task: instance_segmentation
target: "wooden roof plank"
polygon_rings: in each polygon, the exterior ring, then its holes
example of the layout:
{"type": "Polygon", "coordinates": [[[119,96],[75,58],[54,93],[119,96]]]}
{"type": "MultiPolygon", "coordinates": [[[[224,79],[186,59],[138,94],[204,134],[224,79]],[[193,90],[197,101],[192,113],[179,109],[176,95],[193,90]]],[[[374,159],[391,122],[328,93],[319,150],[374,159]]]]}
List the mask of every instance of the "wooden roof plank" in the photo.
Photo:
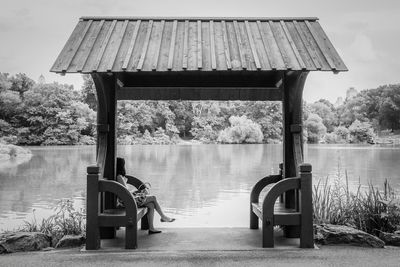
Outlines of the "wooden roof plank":
{"type": "Polygon", "coordinates": [[[271,49],[267,39],[266,38],[262,33],[261,30],[262,27],[261,22],[262,21],[258,20],[256,22],[258,30],[260,34],[260,35],[264,50],[267,56],[268,62],[269,65],[272,70],[276,70],[277,69],[276,64],[271,53],[271,49]]]}
{"type": "Polygon", "coordinates": [[[234,21],[233,22],[235,34],[237,40],[239,52],[240,59],[243,70],[246,70],[247,68],[246,60],[244,54],[243,42],[240,34],[239,25],[238,27],[238,23],[236,20],[234,21]]]}
{"type": "Polygon", "coordinates": [[[268,47],[271,52],[268,54],[272,57],[270,59],[272,69],[275,70],[285,70],[286,68],[285,62],[284,62],[279,48],[271,28],[269,22],[264,22],[260,24],[262,25],[260,29],[261,35],[266,39],[263,39],[264,44],[268,42],[268,47]]]}
{"type": "Polygon", "coordinates": [[[202,59],[202,29],[201,20],[198,20],[197,23],[197,67],[198,69],[202,69],[203,68],[202,59]]]}
{"type": "Polygon", "coordinates": [[[122,43],[123,38],[126,32],[127,26],[129,22],[129,20],[125,20],[121,31],[120,32],[117,38],[116,44],[117,43],[116,47],[117,47],[111,56],[111,60],[109,62],[108,66],[106,67],[106,71],[109,72],[111,71],[114,65],[116,58],[117,55],[119,50],[122,43]]]}
{"type": "Polygon", "coordinates": [[[227,69],[230,70],[232,69],[231,60],[230,52],[229,47],[227,32],[226,24],[225,21],[222,21],[222,25],[223,39],[224,50],[226,61],[227,69]]]}
{"type": "Polygon", "coordinates": [[[257,22],[249,22],[249,29],[250,27],[252,33],[256,51],[258,56],[261,67],[261,70],[271,70],[271,67],[268,56],[266,52],[262,38],[261,33],[257,24],[257,22]]]}
{"type": "Polygon", "coordinates": [[[102,21],[98,22],[96,27],[93,32],[93,33],[89,38],[85,45],[85,51],[83,51],[83,53],[79,58],[79,60],[76,65],[76,71],[78,72],[82,72],[83,69],[91,52],[93,49],[94,43],[95,43],[104,24],[104,20],[100,20],[102,21]]]}
{"type": "Polygon", "coordinates": [[[126,70],[128,66],[135,44],[139,30],[140,24],[141,24],[141,20],[138,20],[135,25],[134,33],[133,33],[126,56],[122,66],[122,70],[126,70]]]}
{"type": "Polygon", "coordinates": [[[306,67],[306,70],[316,70],[316,68],[308,52],[297,31],[293,22],[285,22],[285,24],[291,36],[292,40],[295,44],[297,51],[301,57],[306,67]]]}
{"type": "Polygon", "coordinates": [[[157,39],[156,51],[154,56],[152,66],[151,68],[154,72],[157,68],[158,62],[161,49],[162,38],[163,36],[165,24],[165,20],[163,20],[161,21],[160,35],[158,41],[157,39]]]}
{"type": "Polygon", "coordinates": [[[252,33],[250,26],[248,21],[245,21],[245,25],[247,33],[249,39],[250,45],[254,60],[255,60],[256,68],[259,70],[261,70],[261,65],[257,52],[255,44],[252,33]]]}
{"type": "Polygon", "coordinates": [[[318,22],[310,22],[314,27],[317,33],[317,36],[322,39],[322,40],[325,44],[327,48],[326,52],[328,53],[329,52],[332,57],[332,59],[338,71],[339,70],[346,71],[348,70],[335,48],[318,22]]]}
{"type": "Polygon", "coordinates": [[[235,21],[233,20],[240,21],[246,21],[244,20],[253,21],[258,21],[256,20],[265,21],[270,21],[291,20],[289,21],[298,20],[303,20],[314,21],[318,20],[318,17],[189,17],[191,16],[185,17],[161,17],[149,16],[145,17],[129,16],[84,16],[79,19],[82,20],[116,20],[114,19],[121,20],[161,20],[172,21],[174,20],[183,21],[187,20],[192,21],[208,21],[212,20],[217,21],[235,21]]]}
{"type": "Polygon", "coordinates": [[[108,31],[106,36],[101,45],[100,51],[97,55],[96,61],[95,65],[92,70],[95,72],[97,71],[102,59],[103,55],[108,43],[111,36],[113,32],[115,26],[117,22],[117,20],[113,20],[113,21],[108,31]]]}
{"type": "Polygon", "coordinates": [[[319,48],[323,53],[322,53],[325,58],[327,61],[331,69],[336,70],[336,67],[333,61],[330,56],[330,51],[327,51],[325,46],[318,37],[318,35],[313,28],[310,23],[311,22],[305,21],[305,23],[313,38],[316,42],[319,48]]]}
{"type": "Polygon", "coordinates": [[[149,40],[150,40],[151,33],[153,26],[153,20],[150,20],[149,24],[148,25],[145,40],[142,50],[140,59],[139,60],[138,64],[136,68],[139,72],[141,70],[143,66],[144,60],[145,59],[149,44],[149,40]]]}
{"type": "Polygon", "coordinates": [[[280,53],[285,64],[287,70],[299,70],[301,69],[299,64],[297,60],[291,50],[291,46],[287,40],[282,28],[279,22],[275,22],[269,21],[269,24],[272,30],[273,34],[278,46],[280,53]]]}
{"type": "Polygon", "coordinates": [[[216,60],[215,41],[214,24],[214,22],[212,21],[210,21],[210,46],[211,60],[211,64],[212,70],[216,70],[217,67],[216,60]]]}
{"type": "Polygon", "coordinates": [[[89,29],[92,24],[93,20],[89,20],[86,24],[84,29],[80,35],[79,34],[71,47],[68,52],[69,53],[69,57],[65,57],[67,58],[62,62],[63,64],[59,67],[63,73],[64,72],[67,71],[69,66],[71,63],[75,55],[87,33],[89,29]]]}
{"type": "Polygon", "coordinates": [[[314,64],[316,69],[319,70],[321,70],[321,64],[319,61],[315,51],[311,46],[307,39],[304,35],[302,28],[300,26],[297,21],[294,21],[294,24],[297,31],[304,45],[314,64]]]}
{"type": "Polygon", "coordinates": [[[305,70],[307,68],[301,57],[295,44],[285,23],[282,19],[280,22],[280,23],[283,29],[287,39],[291,47],[293,52],[295,55],[300,66],[302,70],[305,70]]]}
{"type": "Polygon", "coordinates": [[[188,67],[188,54],[189,30],[189,20],[187,20],[185,21],[184,30],[184,39],[183,54],[182,67],[185,71],[188,67]]]}
{"type": "Polygon", "coordinates": [[[168,70],[172,70],[173,66],[173,61],[175,45],[176,38],[177,26],[177,20],[174,20],[173,25],[172,35],[171,40],[169,53],[168,62],[168,70]]]}

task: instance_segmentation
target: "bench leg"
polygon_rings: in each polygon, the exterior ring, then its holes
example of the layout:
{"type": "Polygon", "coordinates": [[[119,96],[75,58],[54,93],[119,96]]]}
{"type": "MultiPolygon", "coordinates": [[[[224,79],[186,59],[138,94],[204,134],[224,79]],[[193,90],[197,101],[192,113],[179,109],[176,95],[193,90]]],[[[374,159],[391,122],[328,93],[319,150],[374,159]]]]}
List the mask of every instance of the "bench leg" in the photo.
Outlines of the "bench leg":
{"type": "Polygon", "coordinates": [[[149,229],[148,216],[146,213],[142,218],[141,221],[141,229],[143,230],[147,230],[149,229]]]}
{"type": "Polygon", "coordinates": [[[262,247],[265,248],[273,248],[274,246],[274,234],[273,219],[271,218],[265,218],[264,216],[263,220],[262,229],[262,247]]]}
{"type": "Polygon", "coordinates": [[[87,226],[86,229],[86,250],[96,250],[100,248],[100,240],[99,227],[93,226],[87,226]]]}
{"type": "Polygon", "coordinates": [[[256,214],[252,211],[252,207],[250,207],[250,229],[258,229],[259,227],[259,220],[256,214]]]}
{"type": "Polygon", "coordinates": [[[135,228],[135,226],[126,226],[125,247],[127,249],[136,249],[137,247],[137,224],[135,228]]]}

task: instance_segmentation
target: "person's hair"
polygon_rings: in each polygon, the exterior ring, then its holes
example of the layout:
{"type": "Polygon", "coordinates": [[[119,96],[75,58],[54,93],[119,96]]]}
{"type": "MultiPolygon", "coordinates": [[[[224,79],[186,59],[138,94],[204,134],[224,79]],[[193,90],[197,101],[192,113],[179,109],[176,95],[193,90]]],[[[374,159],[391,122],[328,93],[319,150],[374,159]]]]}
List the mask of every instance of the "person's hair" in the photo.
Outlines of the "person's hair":
{"type": "Polygon", "coordinates": [[[117,160],[116,173],[116,175],[120,175],[124,176],[126,175],[125,164],[125,160],[123,158],[119,158],[118,156],[117,160]]]}

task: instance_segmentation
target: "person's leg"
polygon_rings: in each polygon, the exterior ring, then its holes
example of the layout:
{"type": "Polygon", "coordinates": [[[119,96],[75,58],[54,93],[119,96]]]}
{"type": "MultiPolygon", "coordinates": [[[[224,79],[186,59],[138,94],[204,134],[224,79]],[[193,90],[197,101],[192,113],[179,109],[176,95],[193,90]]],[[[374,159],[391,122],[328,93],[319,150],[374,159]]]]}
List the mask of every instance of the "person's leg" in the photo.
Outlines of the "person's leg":
{"type": "Polygon", "coordinates": [[[156,197],[152,195],[148,195],[145,200],[144,205],[146,205],[146,203],[153,203],[156,211],[158,212],[161,217],[161,221],[169,222],[173,222],[171,221],[175,220],[165,215],[159,203],[158,202],[156,197]]]}
{"type": "Polygon", "coordinates": [[[161,231],[156,230],[154,227],[154,213],[155,205],[151,202],[150,202],[145,205],[148,209],[147,218],[148,218],[149,230],[149,234],[157,233],[161,233],[161,231]]]}

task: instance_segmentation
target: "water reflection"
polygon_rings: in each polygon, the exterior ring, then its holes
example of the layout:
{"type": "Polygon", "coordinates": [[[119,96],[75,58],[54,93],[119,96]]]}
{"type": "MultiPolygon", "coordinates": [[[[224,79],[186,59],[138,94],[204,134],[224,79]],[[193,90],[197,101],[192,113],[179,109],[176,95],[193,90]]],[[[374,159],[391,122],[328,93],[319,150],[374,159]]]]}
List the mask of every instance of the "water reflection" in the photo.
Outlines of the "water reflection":
{"type": "MultiPolygon", "coordinates": [[[[152,184],[151,192],[158,196],[164,207],[178,219],[174,224],[164,225],[170,227],[240,226],[245,228],[248,224],[248,204],[249,192],[256,181],[266,174],[278,172],[278,166],[282,159],[282,145],[211,145],[161,146],[118,146],[118,155],[126,158],[128,173],[148,181],[152,184]]],[[[86,167],[94,162],[95,147],[91,146],[78,146],[74,147],[32,147],[33,157],[28,161],[0,166],[0,229],[10,229],[22,224],[23,220],[32,218],[32,209],[36,210],[37,219],[49,216],[55,204],[61,198],[73,198],[77,207],[83,207],[85,202],[86,179],[85,174],[86,167]]],[[[357,184],[359,180],[365,185],[370,181],[376,184],[381,184],[385,178],[390,178],[393,186],[400,188],[400,179],[397,169],[400,162],[400,148],[383,148],[355,146],[316,146],[308,145],[306,149],[306,161],[312,163],[314,178],[334,176],[339,169],[343,172],[347,170],[352,183],[357,184]]]]}

